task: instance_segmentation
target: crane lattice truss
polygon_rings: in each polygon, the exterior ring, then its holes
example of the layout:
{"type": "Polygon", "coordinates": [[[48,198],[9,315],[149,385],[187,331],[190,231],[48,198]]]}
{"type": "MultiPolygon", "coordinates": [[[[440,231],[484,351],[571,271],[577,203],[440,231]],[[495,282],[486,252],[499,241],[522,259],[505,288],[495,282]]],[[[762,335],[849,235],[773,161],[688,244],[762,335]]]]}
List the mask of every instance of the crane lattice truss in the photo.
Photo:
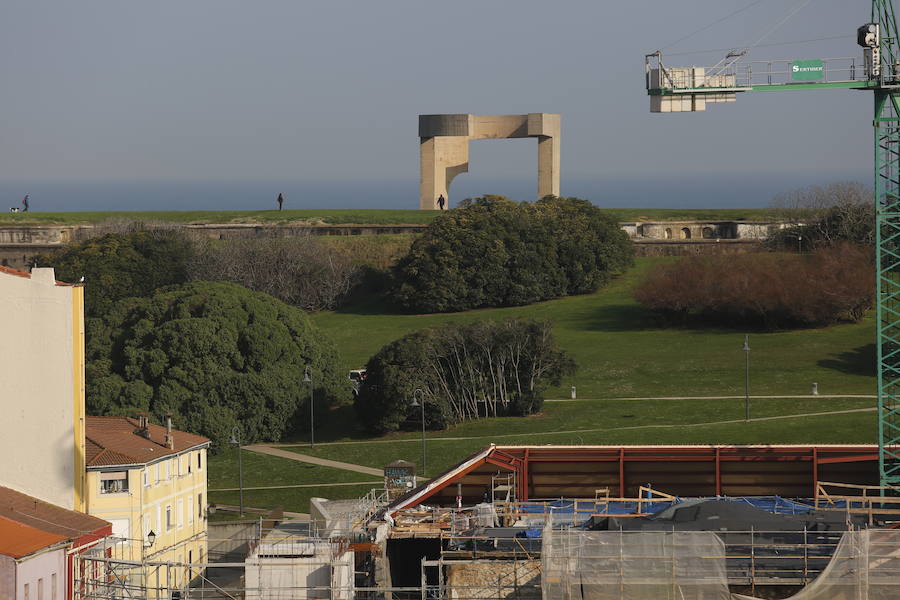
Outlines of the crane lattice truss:
{"type": "Polygon", "coordinates": [[[857,30],[859,44],[865,49],[863,57],[798,61],[744,62],[746,51],[729,53],[721,62],[710,68],[667,68],[659,51],[646,56],[646,81],[652,112],[693,112],[706,110],[707,104],[733,102],[740,92],[837,88],[874,91],[875,180],[877,280],[878,437],[880,454],[879,459],[881,486],[900,487],[900,42],[891,0],[872,0],[871,22],[857,30]]]}

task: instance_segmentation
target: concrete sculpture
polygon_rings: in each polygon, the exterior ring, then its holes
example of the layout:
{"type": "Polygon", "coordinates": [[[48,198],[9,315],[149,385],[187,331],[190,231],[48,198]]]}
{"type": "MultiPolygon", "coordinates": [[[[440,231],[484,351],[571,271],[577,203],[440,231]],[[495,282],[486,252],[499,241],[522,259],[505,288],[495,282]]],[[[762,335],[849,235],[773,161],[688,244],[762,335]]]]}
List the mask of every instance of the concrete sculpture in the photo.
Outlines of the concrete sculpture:
{"type": "Polygon", "coordinates": [[[560,195],[559,175],[560,165],[560,115],[548,113],[530,113],[526,115],[505,115],[483,116],[464,114],[419,115],[420,159],[420,209],[438,210],[438,199],[442,196],[449,200],[449,188],[454,176],[468,171],[468,144],[470,140],[534,137],[538,138],[538,199],[547,195],[560,195]]]}

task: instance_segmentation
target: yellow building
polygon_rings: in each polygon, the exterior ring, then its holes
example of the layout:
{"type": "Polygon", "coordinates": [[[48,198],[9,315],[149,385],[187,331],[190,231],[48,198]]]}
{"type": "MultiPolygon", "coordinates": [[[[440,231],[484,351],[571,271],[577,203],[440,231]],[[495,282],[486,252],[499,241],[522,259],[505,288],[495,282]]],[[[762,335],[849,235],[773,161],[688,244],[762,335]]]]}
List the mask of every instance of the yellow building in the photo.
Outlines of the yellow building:
{"type": "Polygon", "coordinates": [[[84,321],[83,317],[84,289],[80,286],[57,282],[52,268],[35,268],[29,273],[0,266],[0,363],[4,369],[0,381],[0,412],[3,416],[0,433],[0,484],[69,510],[83,511],[85,397],[84,392],[84,321]]]}
{"type": "MultiPolygon", "coordinates": [[[[204,437],[148,423],[147,418],[97,417],[86,418],[86,504],[88,513],[111,522],[114,536],[126,539],[116,554],[128,560],[193,564],[204,562],[207,556],[207,451],[210,441],[204,437]]],[[[146,585],[152,588],[157,584],[155,577],[161,577],[161,585],[184,586],[193,578],[187,567],[158,569],[147,567],[144,574],[146,585]]]]}

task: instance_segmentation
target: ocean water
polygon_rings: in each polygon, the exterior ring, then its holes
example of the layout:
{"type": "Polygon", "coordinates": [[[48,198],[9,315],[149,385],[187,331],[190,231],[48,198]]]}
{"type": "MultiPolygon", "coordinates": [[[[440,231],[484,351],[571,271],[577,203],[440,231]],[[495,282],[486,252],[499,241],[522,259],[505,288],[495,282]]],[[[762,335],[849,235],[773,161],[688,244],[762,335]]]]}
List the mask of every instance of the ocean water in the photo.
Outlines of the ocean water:
{"type": "MultiPolygon", "coordinates": [[[[5,211],[20,205],[24,194],[30,194],[31,211],[224,210],[261,210],[278,208],[275,199],[280,192],[285,196],[285,208],[348,208],[414,209],[418,207],[418,181],[412,178],[374,181],[164,181],[0,181],[0,210],[5,211]]],[[[706,175],[626,177],[562,177],[562,195],[585,198],[603,207],[678,208],[748,208],[768,206],[775,194],[810,185],[849,180],[870,183],[871,173],[851,172],[755,174],[742,173],[706,175]]],[[[461,175],[453,183],[450,194],[451,206],[463,198],[487,194],[501,194],[517,200],[533,200],[536,196],[536,181],[528,179],[507,179],[461,175]]]]}

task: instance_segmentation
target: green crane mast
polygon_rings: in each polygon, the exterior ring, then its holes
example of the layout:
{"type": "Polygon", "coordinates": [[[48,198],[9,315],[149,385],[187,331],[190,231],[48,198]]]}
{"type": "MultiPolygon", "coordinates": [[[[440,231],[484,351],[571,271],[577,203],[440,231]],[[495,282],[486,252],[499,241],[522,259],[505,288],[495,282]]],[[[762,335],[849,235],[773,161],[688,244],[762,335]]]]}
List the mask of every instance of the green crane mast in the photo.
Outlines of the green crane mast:
{"type": "Polygon", "coordinates": [[[857,29],[857,42],[863,49],[863,57],[786,61],[747,62],[743,60],[748,51],[729,53],[722,61],[710,68],[691,68],[666,67],[660,50],[645,56],[646,84],[653,112],[693,112],[706,110],[708,104],[734,102],[738,93],[749,92],[835,88],[870,90],[874,92],[874,184],[876,209],[878,412],[879,465],[881,486],[900,487],[900,41],[891,0],[872,0],[870,22],[857,29]]]}

